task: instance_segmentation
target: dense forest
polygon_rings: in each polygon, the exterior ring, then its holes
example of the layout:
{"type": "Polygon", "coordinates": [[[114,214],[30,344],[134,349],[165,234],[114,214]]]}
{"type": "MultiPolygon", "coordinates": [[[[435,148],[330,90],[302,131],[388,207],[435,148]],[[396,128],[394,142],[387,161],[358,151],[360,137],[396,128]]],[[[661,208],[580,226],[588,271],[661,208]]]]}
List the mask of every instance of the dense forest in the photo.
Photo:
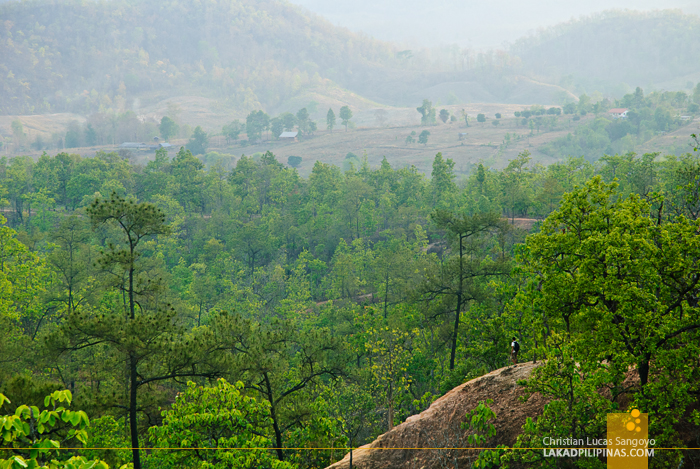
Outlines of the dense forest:
{"type": "MultiPolygon", "coordinates": [[[[4,336],[0,344],[1,457],[13,468],[34,461],[61,467],[159,467],[322,468],[424,408],[458,384],[508,364],[511,336],[521,342],[523,360],[545,360],[525,386],[551,400],[543,415],[525,425],[515,447],[532,448],[540,437],[605,437],[605,413],[632,404],[648,412],[657,447],[689,446],[687,428],[697,428],[699,332],[700,155],[695,151],[679,157],[655,154],[603,156],[594,164],[581,157],[544,167],[532,164],[526,151],[500,171],[479,165],[467,179],[456,180],[453,161],[436,154],[429,179],[412,167],[369,166],[366,161],[345,171],[318,161],[307,179],[269,153],[237,158],[230,169],[220,162],[207,165],[183,147],[172,160],[163,149],[143,166],[106,151],[87,159],[67,153],[0,160],[0,319],[4,336]]],[[[481,467],[505,467],[514,463],[550,468],[536,451],[501,452],[482,452],[481,467]]],[[[653,460],[660,467],[679,467],[682,451],[664,451],[653,460]]],[[[562,460],[575,468],[578,460],[562,460]]]]}
{"type": "Polygon", "coordinates": [[[524,72],[534,73],[579,92],[597,90],[607,94],[621,95],[629,85],[647,87],[691,74],[697,74],[700,70],[695,59],[700,53],[700,18],[695,15],[687,15],[678,10],[669,10],[648,12],[618,11],[613,10],[567,22],[543,30],[531,36],[520,39],[511,46],[508,52],[521,58],[524,72]]]}
{"type": "MultiPolygon", "coordinates": [[[[603,468],[599,459],[543,459],[542,438],[606,438],[606,414],[637,407],[650,415],[650,432],[659,448],[651,467],[696,468],[700,418],[700,139],[689,130],[668,153],[633,153],[654,137],[683,130],[700,111],[700,19],[680,12],[608,12],[549,28],[513,44],[507,51],[477,51],[456,47],[409,50],[342,29],[283,0],[111,0],[26,0],[0,2],[0,115],[77,113],[86,119],[29,134],[31,119],[7,118],[12,138],[0,162],[0,469],[215,468],[321,469],[416,414],[464,382],[510,365],[512,337],[521,345],[520,360],[537,363],[528,379],[512,386],[546,401],[542,414],[528,418],[510,448],[482,450],[496,430],[487,424],[494,414],[486,400],[465,415],[463,430],[479,468],[603,468]],[[432,170],[426,175],[413,166],[396,167],[351,147],[340,168],[311,158],[253,151],[293,130],[295,143],[311,142],[318,127],[354,129],[351,94],[363,106],[406,105],[425,129],[400,128],[382,148],[427,149],[432,170]],[[498,169],[475,161],[457,177],[454,161],[427,144],[451,124],[451,144],[465,149],[462,129],[505,129],[503,140],[467,143],[495,149],[498,169]],[[216,129],[189,126],[177,104],[162,101],[175,97],[210,97],[224,116],[216,129]],[[451,107],[478,95],[523,106],[472,115],[440,104],[430,93],[447,95],[451,107]],[[87,158],[73,149],[150,141],[139,150],[99,151],[87,158]],[[536,140],[537,151],[558,163],[537,165],[525,147],[541,130],[561,133],[536,140]],[[146,119],[138,109],[159,103],[168,109],[146,119]],[[612,108],[626,108],[625,119],[609,115],[612,108]],[[502,152],[515,141],[513,160],[502,152]],[[317,96],[292,101],[313,88],[317,96]]],[[[389,110],[374,111],[379,129],[387,126],[389,110]]]]}

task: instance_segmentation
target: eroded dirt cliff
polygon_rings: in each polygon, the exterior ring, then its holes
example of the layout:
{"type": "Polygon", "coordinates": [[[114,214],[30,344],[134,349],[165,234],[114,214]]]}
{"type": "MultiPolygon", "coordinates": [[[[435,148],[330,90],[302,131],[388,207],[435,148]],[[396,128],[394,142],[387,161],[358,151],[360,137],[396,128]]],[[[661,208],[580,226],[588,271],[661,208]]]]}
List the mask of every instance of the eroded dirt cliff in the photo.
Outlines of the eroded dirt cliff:
{"type": "MultiPolygon", "coordinates": [[[[502,368],[458,386],[437,400],[425,411],[408,419],[371,443],[353,451],[353,467],[360,469],[387,469],[392,468],[429,469],[455,466],[449,460],[457,457],[460,463],[466,463],[471,455],[466,451],[456,453],[449,448],[466,446],[463,432],[458,431],[465,418],[465,414],[476,407],[480,401],[493,400],[491,407],[497,416],[494,422],[496,436],[487,443],[490,448],[500,444],[513,445],[526,418],[540,415],[545,401],[538,395],[534,395],[524,402],[520,399],[524,394],[522,386],[517,385],[518,380],[526,379],[537,365],[530,362],[502,368]]],[[[348,469],[350,460],[348,454],[340,461],[327,469],[348,469]]]]}

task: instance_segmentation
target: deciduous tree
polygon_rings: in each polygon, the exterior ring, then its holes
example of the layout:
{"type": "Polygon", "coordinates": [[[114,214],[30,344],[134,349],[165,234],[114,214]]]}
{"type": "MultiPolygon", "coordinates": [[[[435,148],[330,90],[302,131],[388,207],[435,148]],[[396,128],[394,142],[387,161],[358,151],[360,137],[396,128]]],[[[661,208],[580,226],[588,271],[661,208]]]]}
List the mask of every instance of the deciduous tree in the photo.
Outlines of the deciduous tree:
{"type": "Polygon", "coordinates": [[[353,114],[349,106],[344,106],[340,108],[340,113],[339,115],[342,121],[343,125],[345,125],[347,131],[348,126],[349,122],[353,115],[353,114]]]}
{"type": "MultiPolygon", "coordinates": [[[[262,137],[262,133],[269,128],[270,122],[269,116],[261,110],[253,111],[246,117],[246,132],[249,141],[254,142],[258,140],[262,137]]],[[[290,114],[293,119],[295,117],[290,114]]]]}
{"type": "Polygon", "coordinates": [[[206,153],[209,141],[208,135],[203,130],[199,125],[194,130],[193,134],[187,145],[187,149],[193,153],[191,154],[197,155],[206,153]]]}
{"type": "Polygon", "coordinates": [[[270,446],[270,439],[263,436],[271,425],[269,402],[259,402],[243,393],[243,382],[231,384],[220,378],[213,387],[204,387],[188,381],[185,391],[178,394],[171,408],[162,412],[163,424],[149,428],[150,439],[156,448],[164,448],[156,453],[159,467],[169,468],[190,467],[203,467],[218,469],[234,467],[244,469],[255,469],[268,466],[272,469],[293,469],[290,464],[276,459],[266,447],[270,446]]]}
{"type": "Polygon", "coordinates": [[[430,136],[430,132],[428,130],[424,130],[419,134],[418,139],[418,143],[422,144],[427,145],[428,141],[428,137],[430,136]]]}
{"type": "Polygon", "coordinates": [[[696,260],[700,258],[699,221],[683,217],[668,218],[662,196],[658,195],[653,205],[636,195],[621,198],[615,182],[606,185],[598,175],[583,187],[565,195],[560,209],[552,213],[544,223],[541,232],[529,238],[520,265],[530,277],[529,284],[518,304],[526,313],[539,344],[555,356],[555,349],[567,344],[572,362],[595,363],[608,377],[613,400],[622,393],[631,391],[622,385],[628,370],[634,370],[640,380],[632,389],[636,405],[653,415],[650,431],[660,441],[677,441],[673,425],[695,400],[699,381],[695,364],[699,353],[700,316],[697,307],[700,296],[700,269],[696,260]]]}
{"type": "Polygon", "coordinates": [[[493,213],[478,213],[473,215],[457,214],[444,210],[438,210],[430,216],[437,227],[445,231],[452,246],[452,254],[447,260],[434,265],[429,270],[422,285],[419,289],[424,299],[437,299],[445,296],[453,310],[439,310],[434,317],[450,313],[454,315],[452,329],[450,335],[450,370],[454,369],[460,322],[463,309],[470,301],[482,301],[487,298],[489,291],[486,280],[506,273],[508,269],[504,258],[488,256],[483,244],[496,232],[503,229],[503,223],[498,215],[493,213]]]}
{"type": "Polygon", "coordinates": [[[245,130],[245,126],[239,120],[235,120],[230,123],[223,126],[222,131],[223,134],[226,138],[227,143],[238,140],[240,133],[245,130]]]}
{"type": "Polygon", "coordinates": [[[432,106],[432,102],[427,99],[424,99],[422,105],[416,109],[421,115],[421,125],[430,125],[436,123],[436,111],[432,106]]]}
{"type": "MultiPolygon", "coordinates": [[[[68,427],[62,432],[66,440],[75,440],[85,445],[88,441],[89,418],[84,411],[75,411],[68,409],[72,401],[72,394],[68,389],[51,393],[44,400],[44,410],[40,410],[37,406],[18,405],[13,415],[1,415],[0,420],[3,424],[0,428],[0,435],[3,439],[3,443],[9,447],[9,451],[3,449],[2,453],[9,452],[9,457],[0,459],[0,467],[8,469],[40,468],[63,469],[109,469],[105,461],[87,459],[81,456],[76,456],[62,448],[58,430],[62,427],[68,427]]],[[[0,393],[0,407],[11,401],[0,393]]],[[[68,446],[76,444],[69,441],[68,446]]]]}
{"type": "Polygon", "coordinates": [[[310,331],[300,329],[299,325],[288,321],[273,321],[269,323],[260,323],[231,314],[222,314],[215,319],[213,326],[219,350],[226,352],[230,361],[229,375],[234,379],[243,381],[246,389],[255,392],[262,399],[269,403],[272,422],[272,438],[278,460],[285,460],[285,435],[302,425],[310,417],[309,406],[314,399],[309,399],[312,389],[323,378],[341,377],[345,367],[343,348],[339,339],[332,337],[329,331],[321,329],[310,331]]]}
{"type": "Polygon", "coordinates": [[[163,116],[160,123],[159,129],[161,137],[166,141],[173,137],[177,135],[179,131],[179,127],[174,120],[167,116],[163,116]]]}

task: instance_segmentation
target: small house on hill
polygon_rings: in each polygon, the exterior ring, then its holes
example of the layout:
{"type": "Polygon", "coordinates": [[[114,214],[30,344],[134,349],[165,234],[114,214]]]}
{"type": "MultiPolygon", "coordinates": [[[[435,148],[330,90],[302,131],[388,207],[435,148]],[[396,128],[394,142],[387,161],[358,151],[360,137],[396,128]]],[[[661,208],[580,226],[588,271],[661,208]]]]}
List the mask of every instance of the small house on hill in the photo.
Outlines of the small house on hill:
{"type": "Polygon", "coordinates": [[[615,109],[610,109],[608,112],[613,118],[618,119],[622,118],[623,119],[627,117],[627,113],[629,112],[629,109],[625,108],[613,108],[615,109]]]}
{"type": "Polygon", "coordinates": [[[285,131],[280,134],[279,139],[280,141],[294,142],[298,141],[297,138],[298,132],[296,131],[285,131]]]}

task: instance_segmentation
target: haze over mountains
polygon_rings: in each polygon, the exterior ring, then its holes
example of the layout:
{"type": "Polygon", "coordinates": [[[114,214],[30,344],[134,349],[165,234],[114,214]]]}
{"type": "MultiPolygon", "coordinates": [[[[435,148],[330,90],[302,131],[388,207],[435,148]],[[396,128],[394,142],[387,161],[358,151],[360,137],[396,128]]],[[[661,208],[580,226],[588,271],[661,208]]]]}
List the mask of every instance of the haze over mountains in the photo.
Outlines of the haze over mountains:
{"type": "MultiPolygon", "coordinates": [[[[297,6],[280,0],[184,1],[160,2],[152,0],[107,2],[35,0],[0,4],[0,73],[1,77],[0,114],[71,112],[86,115],[97,112],[135,110],[178,96],[197,96],[215,100],[218,106],[241,115],[258,108],[271,112],[294,111],[310,102],[318,104],[319,113],[330,105],[349,104],[356,109],[381,106],[417,106],[424,97],[443,104],[482,102],[553,105],[573,101],[580,93],[597,91],[616,98],[636,87],[686,89],[700,79],[700,18],[679,11],[633,12],[608,12],[558,25],[515,41],[507,51],[479,51],[469,48],[409,49],[342,28],[297,6]]],[[[485,14],[491,3],[482,3],[468,15],[465,4],[437,3],[431,12],[457,18],[483,18],[482,24],[508,25],[485,14]]],[[[386,21],[387,26],[400,24],[401,17],[419,9],[410,2],[401,9],[391,1],[373,6],[361,1],[352,7],[380,19],[395,10],[397,21],[386,21]]],[[[417,30],[426,44],[438,33],[425,34],[417,30]]],[[[424,24],[434,27],[433,16],[426,15],[424,24]]],[[[448,38],[450,27],[436,28],[448,38]]],[[[504,7],[490,9],[492,17],[504,7]]]]}
{"type": "Polygon", "coordinates": [[[347,27],[354,31],[361,31],[379,39],[404,43],[409,47],[434,46],[449,44],[482,49],[501,48],[535,31],[577,18],[612,9],[647,11],[663,9],[682,9],[685,13],[700,14],[700,4],[689,0],[588,0],[584,2],[563,2],[555,0],[499,1],[455,0],[438,0],[427,2],[416,0],[384,0],[379,2],[366,0],[351,2],[330,2],[323,0],[290,0],[295,4],[301,5],[329,20],[334,24],[347,27]]]}

